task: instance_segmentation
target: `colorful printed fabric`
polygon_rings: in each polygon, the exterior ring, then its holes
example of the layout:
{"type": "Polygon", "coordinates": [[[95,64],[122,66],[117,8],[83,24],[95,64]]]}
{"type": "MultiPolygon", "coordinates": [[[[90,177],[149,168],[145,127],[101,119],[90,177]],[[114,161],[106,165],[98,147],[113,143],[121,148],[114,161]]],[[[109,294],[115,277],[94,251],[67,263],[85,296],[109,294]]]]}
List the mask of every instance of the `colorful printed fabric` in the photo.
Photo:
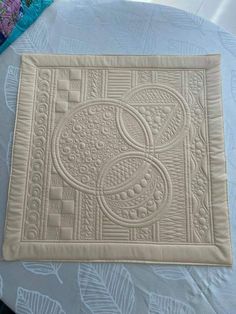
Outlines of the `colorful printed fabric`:
{"type": "Polygon", "coordinates": [[[50,5],[54,0],[0,0],[0,53],[2,52],[18,37],[33,23],[46,7],[50,5]]]}

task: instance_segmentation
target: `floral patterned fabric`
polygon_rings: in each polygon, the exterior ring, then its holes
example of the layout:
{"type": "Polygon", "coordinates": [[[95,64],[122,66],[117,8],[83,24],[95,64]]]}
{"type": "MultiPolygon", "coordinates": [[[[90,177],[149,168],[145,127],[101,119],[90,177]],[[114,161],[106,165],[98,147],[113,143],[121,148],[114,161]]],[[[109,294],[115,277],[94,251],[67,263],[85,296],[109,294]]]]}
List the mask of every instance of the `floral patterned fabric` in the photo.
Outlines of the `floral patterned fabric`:
{"type": "Polygon", "coordinates": [[[19,36],[23,33],[25,29],[29,27],[36,19],[47,6],[51,4],[53,0],[0,0],[0,53],[5,49],[19,36]]]}
{"type": "Polygon", "coordinates": [[[22,53],[94,54],[175,54],[186,55],[220,53],[222,58],[222,72],[225,137],[225,146],[227,161],[228,183],[228,192],[234,261],[233,267],[216,267],[134,264],[68,263],[36,262],[19,261],[15,262],[0,262],[0,298],[18,314],[127,314],[236,314],[236,268],[235,264],[236,252],[234,245],[236,238],[236,38],[215,25],[197,16],[168,7],[138,2],[117,0],[56,0],[25,33],[16,40],[0,57],[0,213],[0,247],[2,243],[10,166],[12,141],[16,107],[16,99],[19,76],[20,57],[22,53]]]}

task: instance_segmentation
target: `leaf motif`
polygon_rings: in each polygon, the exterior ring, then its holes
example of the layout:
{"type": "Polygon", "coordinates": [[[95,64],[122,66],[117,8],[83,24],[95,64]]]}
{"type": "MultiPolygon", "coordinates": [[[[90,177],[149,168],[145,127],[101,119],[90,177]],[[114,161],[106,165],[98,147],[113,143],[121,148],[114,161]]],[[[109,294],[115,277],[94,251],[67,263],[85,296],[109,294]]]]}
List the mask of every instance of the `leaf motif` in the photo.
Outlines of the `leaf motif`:
{"type": "Polygon", "coordinates": [[[152,293],[151,293],[149,297],[149,314],[171,314],[176,313],[191,314],[195,314],[195,312],[193,308],[186,304],[181,301],[172,298],[167,296],[163,296],[152,293]]]}
{"type": "Polygon", "coordinates": [[[172,40],[172,39],[168,41],[168,45],[170,52],[174,50],[175,54],[186,55],[197,55],[206,54],[207,52],[205,48],[201,47],[189,42],[184,41],[174,40],[172,40]]]}
{"type": "Polygon", "coordinates": [[[224,48],[230,52],[235,58],[236,56],[236,41],[233,35],[224,31],[218,31],[218,36],[219,34],[220,41],[224,48]]]}
{"type": "Polygon", "coordinates": [[[58,301],[54,300],[47,296],[42,294],[38,291],[28,290],[21,287],[18,287],[17,292],[17,296],[15,308],[17,314],[66,314],[66,312],[62,309],[61,305],[58,301]]]}
{"type": "MultiPolygon", "coordinates": [[[[91,314],[91,312],[86,306],[85,308],[85,304],[84,306],[81,310],[80,314],[91,314]]],[[[83,306],[83,305],[82,304],[82,306],[83,306]]]]}
{"type": "Polygon", "coordinates": [[[58,51],[61,53],[73,53],[77,52],[80,53],[85,51],[85,44],[83,41],[67,37],[62,36],[60,39],[58,51]]]}
{"type": "Polygon", "coordinates": [[[39,19],[12,44],[11,46],[17,54],[20,54],[28,52],[43,52],[47,51],[48,44],[49,32],[48,28],[45,22],[41,19],[39,19]]]}
{"type": "Polygon", "coordinates": [[[13,132],[11,132],[9,136],[9,140],[7,145],[6,158],[6,162],[8,170],[8,172],[10,172],[11,160],[12,151],[13,139],[13,132]]]}
{"type": "Polygon", "coordinates": [[[43,263],[27,262],[23,262],[23,267],[27,270],[35,274],[40,275],[56,275],[56,276],[58,280],[61,284],[63,283],[60,277],[59,276],[58,272],[62,264],[60,263],[43,263]]]}
{"type": "Polygon", "coordinates": [[[171,280],[176,280],[185,279],[184,273],[181,266],[176,266],[170,267],[172,266],[167,266],[163,265],[163,266],[162,266],[155,265],[151,266],[154,273],[159,276],[166,279],[171,280]]]}
{"type": "Polygon", "coordinates": [[[215,286],[221,286],[221,288],[224,282],[226,284],[230,279],[232,275],[232,269],[227,267],[211,267],[207,266],[207,275],[206,273],[207,282],[209,285],[210,286],[214,285],[215,286]]]}
{"type": "Polygon", "coordinates": [[[3,294],[3,280],[1,274],[0,276],[0,298],[2,298],[3,294]]]}
{"type": "Polygon", "coordinates": [[[19,79],[19,71],[20,73],[19,67],[16,67],[12,65],[9,65],[8,67],[7,74],[5,78],[4,89],[5,98],[8,109],[14,113],[15,113],[16,108],[17,96],[17,91],[19,79]]]}
{"type": "Polygon", "coordinates": [[[133,308],[135,299],[134,291],[134,287],[129,273],[123,265],[111,264],[80,264],[78,270],[78,283],[82,300],[92,313],[97,314],[130,314],[133,308]]]}
{"type": "Polygon", "coordinates": [[[171,8],[173,7],[162,6],[161,8],[161,12],[164,17],[173,25],[179,28],[186,29],[199,29],[202,25],[204,21],[204,19],[199,16],[190,13],[182,10],[176,9],[171,8]]]}

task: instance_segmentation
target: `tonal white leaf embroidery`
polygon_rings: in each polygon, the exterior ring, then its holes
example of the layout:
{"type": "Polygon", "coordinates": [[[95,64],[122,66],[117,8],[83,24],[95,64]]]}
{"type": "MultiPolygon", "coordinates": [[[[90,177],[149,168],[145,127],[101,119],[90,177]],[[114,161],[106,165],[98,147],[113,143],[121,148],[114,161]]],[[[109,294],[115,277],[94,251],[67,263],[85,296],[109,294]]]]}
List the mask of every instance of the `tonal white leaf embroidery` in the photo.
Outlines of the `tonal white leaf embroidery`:
{"type": "Polygon", "coordinates": [[[80,314],[91,314],[91,312],[87,309],[89,308],[84,308],[86,307],[82,308],[80,314]]]}
{"type": "Polygon", "coordinates": [[[58,272],[62,264],[60,263],[45,263],[28,262],[24,262],[22,263],[25,269],[35,274],[40,275],[56,275],[56,276],[58,280],[61,284],[63,283],[60,277],[59,276],[58,272]]]}
{"type": "Polygon", "coordinates": [[[180,266],[176,266],[170,267],[172,266],[167,266],[163,265],[163,266],[162,266],[155,265],[151,266],[154,273],[159,276],[166,279],[175,280],[184,279],[185,277],[183,271],[180,266]]]}
{"type": "Polygon", "coordinates": [[[19,54],[27,52],[43,52],[47,50],[48,44],[48,37],[49,31],[47,26],[45,22],[41,19],[39,19],[23,34],[14,42],[11,46],[17,54],[19,54]]]}
{"type": "Polygon", "coordinates": [[[208,266],[206,267],[207,271],[205,278],[207,283],[209,287],[214,286],[221,286],[224,284],[222,283],[227,283],[227,281],[229,281],[232,275],[232,269],[227,267],[210,267],[208,266]]]}
{"type": "Polygon", "coordinates": [[[66,312],[62,309],[61,305],[58,301],[54,300],[47,296],[42,294],[38,291],[28,290],[21,287],[18,287],[17,292],[17,296],[15,308],[17,314],[66,314],[66,312]]]}
{"type": "Polygon", "coordinates": [[[3,292],[3,280],[1,274],[0,276],[0,298],[2,298],[3,292]]]}
{"type": "Polygon", "coordinates": [[[229,51],[232,55],[236,57],[236,41],[234,36],[229,33],[228,33],[224,31],[219,31],[218,34],[221,42],[225,49],[229,51]]]}
{"type": "Polygon", "coordinates": [[[58,51],[62,53],[71,53],[80,52],[80,53],[85,51],[85,48],[86,46],[84,42],[80,40],[67,37],[62,36],[60,39],[58,51]]]}
{"type": "Polygon", "coordinates": [[[16,108],[17,96],[17,92],[19,77],[19,68],[12,65],[9,65],[8,67],[7,74],[5,78],[4,89],[5,98],[8,109],[14,113],[16,108]]]}
{"type": "Polygon", "coordinates": [[[82,300],[92,313],[97,314],[131,314],[134,304],[135,299],[133,282],[129,273],[123,265],[111,264],[80,264],[78,270],[78,283],[82,300]]]}
{"type": "Polygon", "coordinates": [[[163,296],[152,293],[151,293],[149,297],[149,310],[148,314],[172,314],[176,313],[187,314],[195,314],[195,312],[193,308],[186,304],[180,301],[167,296],[163,296]]]}
{"type": "Polygon", "coordinates": [[[179,28],[188,29],[197,29],[201,27],[204,21],[205,20],[198,16],[182,10],[174,9],[170,7],[165,7],[165,6],[160,8],[163,16],[173,25],[179,28]]]}

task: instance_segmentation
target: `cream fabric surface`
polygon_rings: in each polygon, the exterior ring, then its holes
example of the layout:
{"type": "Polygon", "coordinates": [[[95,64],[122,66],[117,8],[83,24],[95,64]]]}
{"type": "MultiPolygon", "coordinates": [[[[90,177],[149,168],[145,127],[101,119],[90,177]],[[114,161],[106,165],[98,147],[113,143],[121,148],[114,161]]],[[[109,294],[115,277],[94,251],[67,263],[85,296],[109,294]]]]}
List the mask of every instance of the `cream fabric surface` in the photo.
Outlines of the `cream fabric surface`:
{"type": "Polygon", "coordinates": [[[134,262],[231,265],[231,251],[228,218],[221,95],[220,68],[220,57],[216,55],[189,57],[165,56],[91,56],[23,55],[22,60],[11,174],[3,251],[5,260],[41,260],[134,262]]]}

